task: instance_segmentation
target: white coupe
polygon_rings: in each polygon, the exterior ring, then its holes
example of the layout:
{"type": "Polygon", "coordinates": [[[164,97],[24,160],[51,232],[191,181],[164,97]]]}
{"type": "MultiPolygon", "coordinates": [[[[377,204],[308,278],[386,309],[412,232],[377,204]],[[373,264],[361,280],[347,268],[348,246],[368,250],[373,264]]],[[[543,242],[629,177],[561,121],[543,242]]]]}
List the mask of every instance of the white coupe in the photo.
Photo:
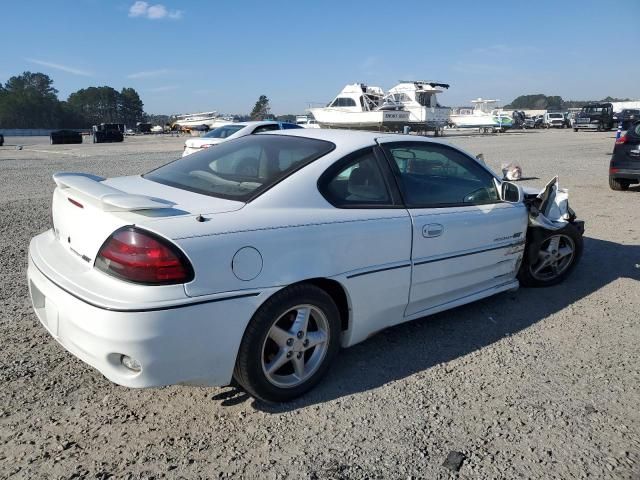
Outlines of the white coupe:
{"type": "Polygon", "coordinates": [[[226,141],[238,138],[243,136],[277,130],[299,129],[304,127],[293,123],[274,121],[253,121],[249,122],[244,122],[232,123],[213,129],[200,137],[192,138],[186,140],[182,156],[186,156],[214,146],[226,141]]]}
{"type": "Polygon", "coordinates": [[[500,180],[476,158],[449,144],[418,137],[361,132],[301,129],[246,136],[175,161],[143,175],[106,179],[85,173],[54,174],[53,228],[33,238],[29,248],[28,280],[32,304],[41,323],[60,344],[114,382],[131,388],[174,384],[227,385],[234,379],[254,396],[267,401],[284,401],[302,394],[319,382],[341,347],[348,347],[389,326],[439,312],[526,284],[541,287],[562,281],[581,255],[583,225],[568,207],[565,193],[552,181],[543,192],[525,194],[520,187],[500,180]]]}

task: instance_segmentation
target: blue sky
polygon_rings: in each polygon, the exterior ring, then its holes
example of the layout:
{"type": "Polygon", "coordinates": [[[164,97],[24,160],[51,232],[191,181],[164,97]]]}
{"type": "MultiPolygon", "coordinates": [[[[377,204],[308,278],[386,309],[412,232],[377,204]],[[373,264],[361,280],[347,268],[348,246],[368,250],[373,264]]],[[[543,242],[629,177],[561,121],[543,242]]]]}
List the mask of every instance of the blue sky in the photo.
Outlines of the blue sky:
{"type": "Polygon", "coordinates": [[[602,98],[607,95],[640,98],[640,24],[640,0],[495,2],[458,0],[453,2],[406,1],[290,0],[252,1],[206,0],[176,1],[33,0],[3,4],[0,34],[0,83],[26,70],[45,72],[53,78],[61,100],[77,89],[91,86],[134,87],[140,94],[148,113],[175,113],[209,110],[232,113],[249,112],[260,93],[269,96],[274,114],[301,113],[312,102],[329,102],[346,83],[362,82],[388,89],[400,79],[425,79],[449,82],[451,87],[439,100],[446,105],[462,105],[479,96],[509,101],[520,94],[543,93],[570,99],[602,98]]]}

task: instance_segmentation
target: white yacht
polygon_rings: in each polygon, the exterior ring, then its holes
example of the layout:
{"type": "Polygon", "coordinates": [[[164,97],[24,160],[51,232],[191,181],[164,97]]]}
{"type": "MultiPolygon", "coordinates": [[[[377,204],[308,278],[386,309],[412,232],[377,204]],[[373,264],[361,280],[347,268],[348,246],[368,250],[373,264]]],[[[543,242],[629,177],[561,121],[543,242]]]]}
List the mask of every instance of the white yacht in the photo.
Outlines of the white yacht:
{"type": "Polygon", "coordinates": [[[409,124],[416,130],[434,131],[437,136],[449,122],[450,108],[441,106],[437,99],[437,94],[449,88],[448,84],[431,81],[402,81],[390,89],[384,99],[382,109],[388,109],[401,108],[409,113],[409,124]]]}
{"type": "Polygon", "coordinates": [[[379,87],[369,86],[357,83],[345,86],[339,94],[325,107],[310,108],[309,112],[313,115],[320,127],[327,128],[380,129],[385,128],[398,130],[409,123],[409,112],[396,109],[381,109],[384,97],[384,91],[379,87]]]}
{"type": "Polygon", "coordinates": [[[188,128],[205,126],[212,129],[232,123],[233,119],[228,117],[219,116],[215,110],[211,112],[204,112],[187,114],[177,115],[174,124],[178,125],[184,128],[188,128]]]}
{"type": "Polygon", "coordinates": [[[500,100],[494,99],[486,99],[478,98],[471,101],[473,108],[463,107],[450,116],[450,121],[458,128],[498,129],[503,130],[511,127],[513,121],[510,115],[500,109],[491,108],[500,100]]]}

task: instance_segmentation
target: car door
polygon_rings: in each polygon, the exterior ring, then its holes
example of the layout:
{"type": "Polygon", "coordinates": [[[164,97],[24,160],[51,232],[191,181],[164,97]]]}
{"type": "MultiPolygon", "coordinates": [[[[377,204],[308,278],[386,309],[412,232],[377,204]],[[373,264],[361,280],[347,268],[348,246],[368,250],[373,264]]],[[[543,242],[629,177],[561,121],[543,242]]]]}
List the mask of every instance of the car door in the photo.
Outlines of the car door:
{"type": "Polygon", "coordinates": [[[406,317],[417,317],[445,308],[449,304],[473,297],[513,283],[523,252],[528,218],[525,205],[502,202],[499,197],[497,180],[488,170],[471,157],[452,147],[432,142],[380,142],[394,171],[405,203],[412,219],[412,278],[406,317]]]}
{"type": "Polygon", "coordinates": [[[331,248],[336,249],[335,258],[342,265],[349,265],[349,269],[337,277],[349,293],[349,306],[352,313],[352,320],[349,330],[345,335],[344,344],[349,345],[363,340],[373,333],[389,326],[403,321],[411,282],[411,219],[400,198],[397,186],[384,156],[377,147],[368,147],[350,154],[332,165],[318,180],[319,191],[332,206],[339,210],[339,222],[330,226],[333,238],[331,248]]]}

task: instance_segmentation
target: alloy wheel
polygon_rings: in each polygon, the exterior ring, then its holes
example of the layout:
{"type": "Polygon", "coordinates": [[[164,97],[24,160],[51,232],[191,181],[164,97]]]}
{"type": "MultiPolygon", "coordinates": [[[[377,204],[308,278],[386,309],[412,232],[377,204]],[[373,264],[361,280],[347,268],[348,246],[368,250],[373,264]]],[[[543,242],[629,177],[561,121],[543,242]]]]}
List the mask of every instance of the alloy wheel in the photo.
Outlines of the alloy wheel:
{"type": "Polygon", "coordinates": [[[288,310],[273,323],[263,344],[261,355],[263,372],[267,380],[272,384],[281,388],[293,388],[305,382],[317,371],[327,353],[330,335],[330,327],[326,316],[317,306],[305,304],[296,306],[288,310]]]}
{"type": "Polygon", "coordinates": [[[549,237],[543,242],[538,253],[538,257],[536,261],[530,265],[530,273],[533,278],[540,281],[550,281],[563,274],[571,266],[575,253],[575,245],[573,239],[566,235],[562,234],[557,234],[549,237]]]}

